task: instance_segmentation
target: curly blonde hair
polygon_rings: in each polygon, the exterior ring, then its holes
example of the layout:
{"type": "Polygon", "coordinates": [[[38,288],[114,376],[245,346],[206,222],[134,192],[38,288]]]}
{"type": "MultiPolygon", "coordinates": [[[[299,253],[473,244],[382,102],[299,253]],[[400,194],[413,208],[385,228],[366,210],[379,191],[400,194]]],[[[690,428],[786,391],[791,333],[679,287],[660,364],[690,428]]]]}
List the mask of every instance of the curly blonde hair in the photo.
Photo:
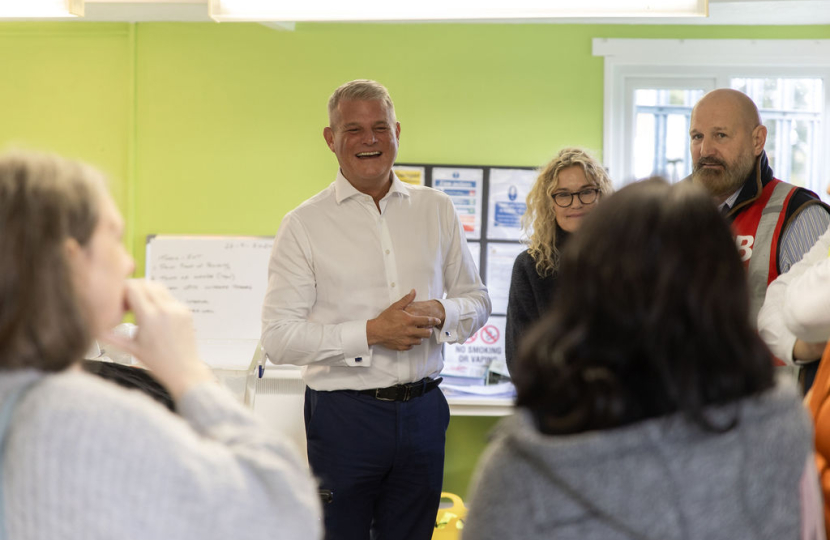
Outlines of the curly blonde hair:
{"type": "Polygon", "coordinates": [[[582,168],[586,176],[600,191],[600,198],[613,192],[612,183],[603,165],[584,149],[572,147],[562,149],[541,171],[527,198],[527,209],[522,218],[523,229],[533,232],[529,234],[528,252],[534,260],[537,273],[543,277],[551,275],[558,270],[560,254],[556,244],[557,230],[552,195],[558,186],[560,172],[569,167],[577,165],[582,168]]]}

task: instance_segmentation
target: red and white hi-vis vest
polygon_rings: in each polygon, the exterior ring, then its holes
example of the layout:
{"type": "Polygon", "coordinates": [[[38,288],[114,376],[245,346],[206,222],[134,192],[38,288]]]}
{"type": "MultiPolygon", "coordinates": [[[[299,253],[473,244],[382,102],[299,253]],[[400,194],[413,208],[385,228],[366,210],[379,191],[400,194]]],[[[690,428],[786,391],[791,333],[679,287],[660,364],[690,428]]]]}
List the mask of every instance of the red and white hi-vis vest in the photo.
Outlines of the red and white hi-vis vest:
{"type": "Polygon", "coordinates": [[[763,189],[759,197],[747,208],[737,215],[732,223],[732,229],[736,239],[736,244],[742,261],[747,269],[750,292],[751,318],[755,320],[764,300],[767,287],[778,275],[778,250],[779,240],[786,218],[786,209],[790,199],[796,191],[797,187],[773,178],[763,189]]]}
{"type": "MultiPolygon", "coordinates": [[[[781,181],[773,178],[763,189],[759,197],[747,208],[736,216],[731,225],[741,259],[747,269],[750,303],[750,317],[754,325],[765,298],[767,287],[779,274],[778,267],[778,253],[779,241],[786,219],[786,209],[790,199],[797,190],[796,186],[781,181]]],[[[783,365],[781,361],[776,358],[776,364],[783,365]]]]}

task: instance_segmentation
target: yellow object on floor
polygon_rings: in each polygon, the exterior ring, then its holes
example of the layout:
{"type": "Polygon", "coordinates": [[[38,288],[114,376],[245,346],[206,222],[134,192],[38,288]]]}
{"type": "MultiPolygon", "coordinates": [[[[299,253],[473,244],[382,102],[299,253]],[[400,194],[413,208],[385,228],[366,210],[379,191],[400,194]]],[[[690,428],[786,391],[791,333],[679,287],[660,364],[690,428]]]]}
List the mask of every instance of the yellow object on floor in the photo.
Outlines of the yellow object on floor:
{"type": "Polygon", "coordinates": [[[458,540],[464,525],[464,521],[466,517],[467,510],[460,496],[451,493],[443,492],[441,493],[442,504],[439,508],[432,540],[458,540]],[[452,502],[452,506],[444,507],[444,501],[446,498],[452,502]]]}

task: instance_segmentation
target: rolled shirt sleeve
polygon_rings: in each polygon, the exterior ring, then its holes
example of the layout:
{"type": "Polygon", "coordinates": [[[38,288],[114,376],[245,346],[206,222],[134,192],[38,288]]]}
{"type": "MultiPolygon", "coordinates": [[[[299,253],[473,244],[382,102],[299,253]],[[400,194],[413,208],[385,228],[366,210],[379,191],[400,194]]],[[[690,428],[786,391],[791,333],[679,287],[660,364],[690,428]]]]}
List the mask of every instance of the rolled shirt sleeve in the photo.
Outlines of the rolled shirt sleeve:
{"type": "Polygon", "coordinates": [[[317,285],[313,269],[312,252],[308,235],[299,220],[290,214],[284,218],[276,238],[269,264],[269,282],[263,306],[262,344],[272,362],[279,364],[307,365],[313,363],[354,367],[367,367],[371,365],[371,351],[367,341],[366,328],[367,318],[333,324],[318,323],[310,319],[311,311],[316,301],[317,285]]]}
{"type": "MultiPolygon", "coordinates": [[[[791,284],[811,268],[823,260],[827,259],[830,246],[830,230],[826,229],[826,220],[830,218],[824,208],[818,205],[812,205],[804,210],[788,228],[782,240],[782,254],[791,266],[770,284],[766,292],[764,303],[759,313],[757,322],[759,334],[767,344],[774,355],[789,365],[795,364],[792,353],[797,338],[810,342],[797,321],[802,319],[796,299],[791,302],[787,300],[791,284]],[[816,227],[801,228],[799,223],[803,218],[812,223],[817,222],[816,213],[820,213],[825,224],[824,232],[816,227]],[[790,316],[785,316],[785,301],[789,303],[790,316]],[[806,231],[807,237],[802,234],[791,235],[790,231],[806,231]]],[[[820,342],[830,337],[826,335],[820,342]]]]}

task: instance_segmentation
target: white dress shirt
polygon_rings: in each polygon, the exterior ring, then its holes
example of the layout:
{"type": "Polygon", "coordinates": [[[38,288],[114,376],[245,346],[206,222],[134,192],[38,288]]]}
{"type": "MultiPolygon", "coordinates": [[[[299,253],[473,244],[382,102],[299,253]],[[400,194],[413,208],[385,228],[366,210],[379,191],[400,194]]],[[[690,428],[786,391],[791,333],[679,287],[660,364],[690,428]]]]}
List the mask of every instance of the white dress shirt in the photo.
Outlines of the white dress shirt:
{"type": "Polygon", "coordinates": [[[443,367],[442,344],[463,342],[486,322],[491,310],[490,299],[469,252],[459,219],[448,196],[428,187],[405,185],[395,175],[388,193],[379,201],[380,213],[371,196],[357,191],[339,171],[334,183],[286,215],[278,231],[269,266],[269,283],[263,307],[262,343],[270,359],[277,364],[303,365],[305,383],[314,390],[363,389],[389,386],[437,376],[443,367]],[[405,295],[413,288],[417,293],[415,301],[440,300],[446,313],[442,329],[434,329],[433,336],[408,351],[395,351],[367,343],[366,323],[405,295]]]}
{"type": "Polygon", "coordinates": [[[826,341],[830,336],[830,259],[825,247],[822,259],[799,275],[792,279],[787,289],[783,309],[783,317],[788,328],[794,335],[808,343],[816,343],[826,341]]]}
{"type": "Polygon", "coordinates": [[[830,229],[818,239],[810,250],[786,273],[782,274],[769,285],[763,307],[759,313],[758,322],[759,333],[775,355],[789,364],[794,363],[792,352],[797,338],[807,342],[821,342],[830,338],[830,325],[825,326],[827,314],[821,312],[822,304],[826,304],[830,298],[828,282],[824,281],[827,270],[828,251],[830,250],[830,229]]]}

